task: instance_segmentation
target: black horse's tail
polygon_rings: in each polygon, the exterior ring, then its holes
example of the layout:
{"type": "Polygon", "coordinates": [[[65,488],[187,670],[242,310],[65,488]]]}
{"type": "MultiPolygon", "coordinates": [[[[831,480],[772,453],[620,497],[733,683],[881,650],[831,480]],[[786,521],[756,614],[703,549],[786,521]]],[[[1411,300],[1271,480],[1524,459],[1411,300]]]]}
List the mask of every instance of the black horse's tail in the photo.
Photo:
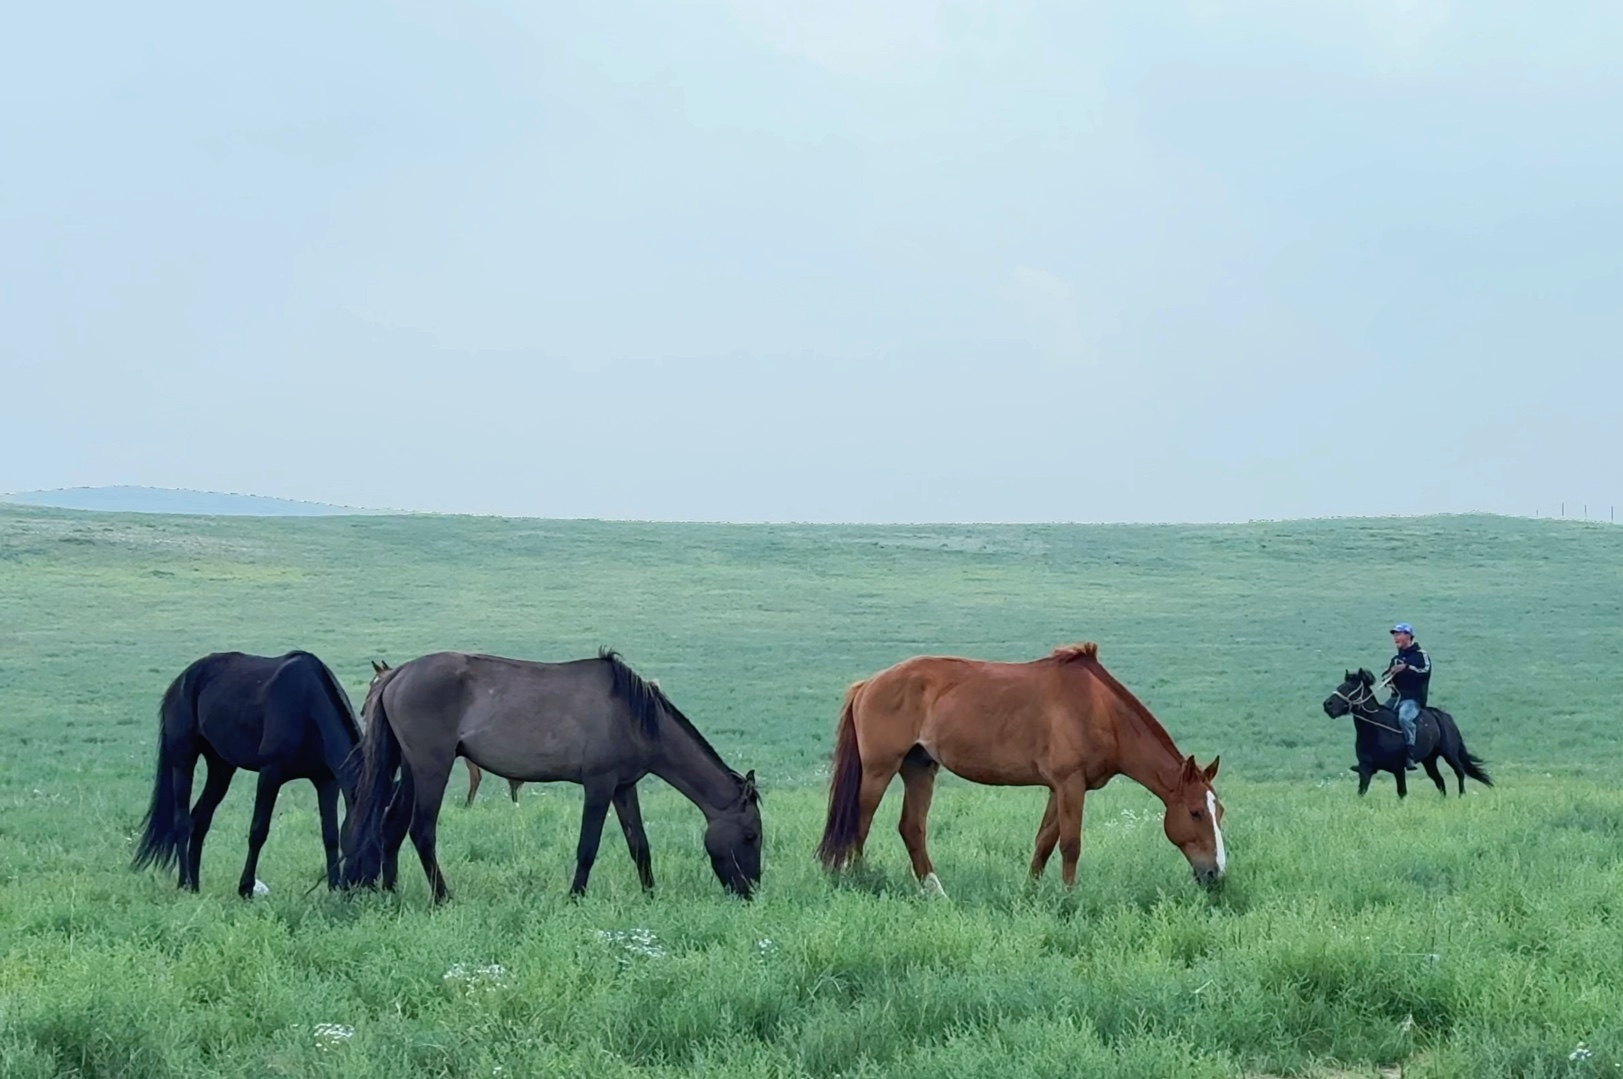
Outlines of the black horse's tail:
{"type": "Polygon", "coordinates": [[[860,802],[862,767],[855,729],[855,708],[857,698],[865,683],[856,683],[847,693],[836,733],[836,744],[831,766],[829,801],[825,830],[817,850],[817,855],[827,870],[836,870],[844,865],[857,841],[861,815],[860,802]]]}
{"type": "Polygon", "coordinates": [[[380,683],[372,692],[365,709],[367,725],[361,743],[355,800],[346,820],[342,837],[342,865],[340,881],[344,888],[376,886],[382,871],[384,817],[395,791],[394,776],[401,764],[401,746],[389,723],[383,702],[385,683],[380,683]]]}
{"type": "Polygon", "coordinates": [[[197,667],[195,663],[177,676],[166,691],[159,709],[160,722],[157,764],[152,796],[132,865],[136,870],[150,866],[166,869],[173,866],[181,856],[189,839],[189,821],[182,821],[182,812],[186,809],[177,798],[177,772],[187,764],[180,749],[196,732],[196,693],[197,667]]]}
{"type": "Polygon", "coordinates": [[[1486,786],[1492,786],[1493,782],[1485,767],[1485,761],[1468,751],[1457,723],[1449,713],[1438,710],[1438,716],[1443,728],[1441,732],[1444,742],[1445,756],[1457,756],[1459,770],[1486,786]]]}
{"type": "Polygon", "coordinates": [[[1468,776],[1487,786],[1492,786],[1493,782],[1485,767],[1485,762],[1465,749],[1462,739],[1460,745],[1460,755],[1462,769],[1468,776]]]}

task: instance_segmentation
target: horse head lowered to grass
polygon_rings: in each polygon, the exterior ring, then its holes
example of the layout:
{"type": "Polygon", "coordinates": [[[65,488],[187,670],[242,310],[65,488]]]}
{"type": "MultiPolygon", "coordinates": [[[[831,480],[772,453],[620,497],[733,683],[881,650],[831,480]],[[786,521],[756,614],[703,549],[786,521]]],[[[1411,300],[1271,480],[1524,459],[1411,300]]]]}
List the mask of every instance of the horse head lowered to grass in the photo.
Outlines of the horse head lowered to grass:
{"type": "Polygon", "coordinates": [[[653,773],[696,804],[706,817],[705,847],[716,876],[729,891],[748,898],[761,878],[762,823],[754,771],[741,775],[729,767],[657,685],[636,674],[615,652],[604,650],[597,657],[552,664],[457,652],[432,653],[394,668],[378,667],[362,711],[368,723],[362,742],[364,761],[354,809],[344,829],[344,886],[396,885],[398,852],[409,831],[437,902],[449,896],[436,856],[437,820],[453,762],[460,755],[501,777],[524,782],[570,781],[582,785],[585,796],[572,895],[584,893],[609,806],[613,805],[644,889],[653,889],[650,854],[637,795],[637,781],[653,773]]]}

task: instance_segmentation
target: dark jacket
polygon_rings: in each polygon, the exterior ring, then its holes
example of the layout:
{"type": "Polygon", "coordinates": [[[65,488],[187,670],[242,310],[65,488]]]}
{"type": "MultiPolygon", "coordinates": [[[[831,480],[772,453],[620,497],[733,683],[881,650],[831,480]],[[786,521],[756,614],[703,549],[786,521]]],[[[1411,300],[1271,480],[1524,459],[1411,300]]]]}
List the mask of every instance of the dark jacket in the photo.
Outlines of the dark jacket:
{"type": "Polygon", "coordinates": [[[1388,669],[1400,661],[1407,664],[1407,669],[1395,675],[1392,680],[1392,688],[1399,699],[1415,701],[1421,707],[1426,707],[1431,671],[1431,663],[1428,655],[1418,642],[1412,642],[1409,647],[1403,649],[1389,662],[1388,669]]]}

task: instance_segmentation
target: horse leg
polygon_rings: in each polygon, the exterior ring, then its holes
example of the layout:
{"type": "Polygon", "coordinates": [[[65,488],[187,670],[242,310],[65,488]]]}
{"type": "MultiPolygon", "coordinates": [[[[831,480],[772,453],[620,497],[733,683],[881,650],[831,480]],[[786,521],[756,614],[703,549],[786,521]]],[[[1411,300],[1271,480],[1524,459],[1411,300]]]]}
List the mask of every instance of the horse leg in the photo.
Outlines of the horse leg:
{"type": "Polygon", "coordinates": [[[1406,772],[1407,770],[1405,764],[1400,764],[1392,770],[1395,778],[1396,788],[1397,794],[1400,799],[1406,798],[1407,792],[1406,772]]]}
{"type": "Polygon", "coordinates": [[[1366,795],[1375,770],[1362,762],[1356,767],[1359,774],[1359,780],[1358,795],[1361,797],[1366,795]]]}
{"type": "Polygon", "coordinates": [[[469,785],[468,792],[465,802],[465,807],[471,807],[482,779],[482,770],[470,759],[464,759],[469,777],[469,785]]]}
{"type": "Polygon", "coordinates": [[[259,772],[254,810],[249,832],[247,857],[238,888],[238,895],[245,899],[252,895],[257,876],[257,866],[262,848],[267,838],[276,800],[284,778],[275,767],[268,767],[259,772]]]}
{"type": "Polygon", "coordinates": [[[1057,807],[1057,798],[1051,790],[1037,836],[1034,856],[1030,868],[1030,875],[1033,881],[1040,880],[1059,838],[1057,807]]]}
{"type": "Polygon", "coordinates": [[[578,897],[583,894],[601,841],[601,832],[614,792],[613,788],[602,782],[585,785],[585,793],[580,834],[577,847],[577,864],[575,876],[570,891],[572,897],[578,897]]]}
{"type": "Polygon", "coordinates": [[[1437,766],[1437,756],[1433,754],[1422,762],[1425,772],[1433,781],[1441,794],[1446,798],[1446,784],[1437,766]]]}
{"type": "Polygon", "coordinates": [[[448,759],[438,774],[428,774],[425,770],[413,769],[413,810],[409,826],[409,833],[423,867],[435,904],[444,903],[450,894],[436,857],[437,835],[437,819],[448,781],[451,763],[448,759]]]}
{"type": "Polygon", "coordinates": [[[401,778],[385,814],[383,829],[382,887],[388,891],[394,891],[397,884],[399,851],[405,840],[413,814],[415,794],[410,769],[403,764],[401,770],[401,778]]]}
{"type": "Polygon", "coordinates": [[[216,810],[226,794],[236,769],[221,759],[211,754],[206,756],[207,776],[204,789],[191,813],[191,832],[189,841],[183,853],[182,868],[182,886],[196,892],[200,886],[200,867],[202,848],[216,810]]]}
{"type": "Polygon", "coordinates": [[[188,879],[189,864],[186,855],[190,848],[194,822],[191,812],[191,792],[198,753],[194,750],[187,752],[172,770],[169,779],[172,785],[174,796],[174,833],[181,856],[179,860],[178,887],[185,890],[197,891],[197,885],[188,879]]]}
{"type": "Polygon", "coordinates": [[[313,782],[317,794],[323,844],[325,850],[329,890],[337,890],[339,883],[339,847],[340,837],[338,815],[340,788],[336,778],[330,776],[323,780],[313,782]]]}
{"type": "Polygon", "coordinates": [[[645,892],[653,892],[654,882],[651,866],[651,851],[641,818],[636,784],[625,784],[615,792],[612,799],[615,811],[628,845],[631,858],[636,868],[641,885],[645,892]]]}
{"type": "Polygon", "coordinates": [[[945,898],[945,891],[934,871],[927,849],[926,824],[933,793],[933,785],[940,765],[920,752],[905,759],[900,770],[904,785],[904,797],[899,824],[899,832],[909,853],[915,875],[926,893],[945,898]]]}
{"type": "Polygon", "coordinates": [[[1457,755],[1451,755],[1446,758],[1457,779],[1459,796],[1463,797],[1466,793],[1466,787],[1465,782],[1466,774],[1463,768],[1463,762],[1459,760],[1457,755]]]}
{"type": "Polygon", "coordinates": [[[893,759],[880,764],[864,762],[862,779],[859,790],[859,814],[855,840],[852,845],[847,864],[861,860],[872,822],[890,782],[901,766],[901,760],[893,759]]]}
{"type": "Polygon", "coordinates": [[[508,779],[511,800],[515,805],[519,803],[519,790],[523,784],[522,781],[508,779]]]}
{"type": "Polygon", "coordinates": [[[1059,838],[1058,842],[1062,861],[1062,882],[1068,889],[1074,886],[1081,852],[1081,834],[1086,787],[1084,779],[1080,775],[1067,779],[1053,790],[1057,801],[1057,827],[1059,838]]]}

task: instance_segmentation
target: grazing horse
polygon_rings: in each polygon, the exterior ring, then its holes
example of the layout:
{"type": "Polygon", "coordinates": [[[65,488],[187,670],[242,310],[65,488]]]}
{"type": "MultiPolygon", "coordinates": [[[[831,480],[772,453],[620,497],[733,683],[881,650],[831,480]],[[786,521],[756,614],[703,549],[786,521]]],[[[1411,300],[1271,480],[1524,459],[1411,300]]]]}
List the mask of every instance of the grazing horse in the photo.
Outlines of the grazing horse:
{"type": "MultiPolygon", "coordinates": [[[[471,807],[483,778],[483,771],[470,759],[465,759],[464,763],[469,777],[469,785],[464,807],[471,807]]],[[[511,801],[517,805],[519,800],[519,791],[523,784],[521,780],[507,779],[511,801]]],[[[373,660],[372,664],[374,671],[373,684],[387,671],[391,669],[387,661],[373,660]]]]}
{"type": "MultiPolygon", "coordinates": [[[[482,780],[483,772],[472,760],[464,760],[469,777],[469,786],[464,807],[468,807],[472,805],[482,780]]],[[[519,800],[519,791],[523,784],[521,780],[507,779],[511,801],[516,805],[519,800]]]]}
{"type": "Polygon", "coordinates": [[[1224,810],[1212,787],[1220,760],[1201,769],[1192,756],[1184,756],[1152,713],[1099,664],[1095,643],[1058,648],[1050,656],[1021,664],[948,657],[912,657],[853,686],[847,694],[837,730],[827,820],[818,855],[827,869],[838,870],[861,855],[874,815],[892,778],[900,771],[905,789],[899,828],[918,880],[929,892],[944,893],[926,848],[926,823],[935,777],[942,766],[962,778],[987,785],[1046,786],[1050,792],[1029,871],[1039,879],[1057,842],[1065,887],[1074,886],[1080,852],[1084,796],[1123,773],[1153,792],[1165,805],[1164,833],[1183,852],[1201,884],[1216,884],[1226,873],[1226,852],[1221,827],[1224,810]]]}
{"type": "Polygon", "coordinates": [[[337,808],[340,793],[348,806],[355,789],[355,763],[350,756],[361,741],[352,708],[340,683],[316,655],[297,650],[275,658],[233,652],[211,654],[192,663],[169,686],[161,703],[159,745],[154,789],[134,861],[136,869],[153,864],[164,869],[179,861],[179,887],[198,891],[201,852],[215,812],[239,767],[259,774],[247,856],[237,892],[245,898],[253,893],[259,858],[280,788],[289,781],[307,778],[317,790],[329,888],[339,884],[339,826],[337,808]],[[206,786],[194,806],[188,808],[197,758],[207,762],[206,786]]]}
{"type": "Polygon", "coordinates": [[[454,758],[460,755],[493,773],[526,782],[571,781],[584,787],[584,805],[571,895],[584,893],[609,805],[613,804],[644,890],[654,888],[649,846],[642,822],[636,784],[648,773],[660,777],[697,805],[708,821],[705,843],[715,874],[729,891],[749,898],[761,877],[761,813],[753,770],[742,776],[730,768],[659,688],[635,673],[615,652],[605,649],[595,658],[550,664],[451,651],[431,654],[377,674],[363,708],[367,723],[356,803],[344,830],[344,886],[396,887],[398,852],[409,830],[437,904],[449,895],[436,855],[437,820],[454,758]]]}
{"type": "MultiPolygon", "coordinates": [[[[1354,717],[1356,765],[1351,768],[1359,774],[1359,796],[1366,794],[1372,777],[1379,770],[1393,773],[1399,798],[1407,797],[1407,749],[1396,713],[1377,699],[1376,678],[1367,668],[1354,672],[1346,670],[1344,682],[1323,701],[1323,709],[1330,718],[1354,717]]],[[[1445,759],[1456,774],[1459,796],[1465,795],[1465,779],[1467,775],[1489,787],[1493,783],[1481,759],[1468,752],[1452,715],[1437,708],[1425,708],[1417,721],[1416,748],[1420,763],[1445,798],[1447,786],[1437,766],[1438,757],[1445,759]]]]}

